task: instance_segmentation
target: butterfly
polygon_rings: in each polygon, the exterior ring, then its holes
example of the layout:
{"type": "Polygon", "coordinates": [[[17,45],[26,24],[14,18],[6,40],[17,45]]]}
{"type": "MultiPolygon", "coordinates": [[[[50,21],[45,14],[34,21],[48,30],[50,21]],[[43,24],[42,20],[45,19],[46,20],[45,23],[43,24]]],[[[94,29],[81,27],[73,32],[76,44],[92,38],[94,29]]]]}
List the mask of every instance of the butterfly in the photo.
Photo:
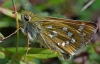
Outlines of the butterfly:
{"type": "Polygon", "coordinates": [[[51,50],[56,50],[60,51],[63,57],[66,58],[70,56],[71,55],[75,55],[79,49],[83,47],[83,46],[89,42],[90,42],[97,30],[97,24],[90,22],[85,22],[81,20],[76,20],[66,19],[62,19],[49,17],[45,17],[35,14],[30,11],[29,11],[25,10],[27,11],[22,11],[21,14],[21,18],[24,24],[23,31],[24,33],[28,33],[29,40],[33,42],[36,40],[39,35],[40,35],[44,42],[44,44],[46,44],[48,48],[53,49],[51,50]]]}

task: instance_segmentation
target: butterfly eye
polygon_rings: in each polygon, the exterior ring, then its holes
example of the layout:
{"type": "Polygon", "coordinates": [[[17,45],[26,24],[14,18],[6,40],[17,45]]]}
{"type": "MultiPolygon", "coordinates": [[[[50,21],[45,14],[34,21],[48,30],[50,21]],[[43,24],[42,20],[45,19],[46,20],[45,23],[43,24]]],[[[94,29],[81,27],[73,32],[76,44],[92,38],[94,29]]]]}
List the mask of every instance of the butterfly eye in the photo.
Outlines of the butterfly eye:
{"type": "Polygon", "coordinates": [[[26,21],[30,21],[30,16],[28,15],[24,15],[24,20],[26,21]]]}

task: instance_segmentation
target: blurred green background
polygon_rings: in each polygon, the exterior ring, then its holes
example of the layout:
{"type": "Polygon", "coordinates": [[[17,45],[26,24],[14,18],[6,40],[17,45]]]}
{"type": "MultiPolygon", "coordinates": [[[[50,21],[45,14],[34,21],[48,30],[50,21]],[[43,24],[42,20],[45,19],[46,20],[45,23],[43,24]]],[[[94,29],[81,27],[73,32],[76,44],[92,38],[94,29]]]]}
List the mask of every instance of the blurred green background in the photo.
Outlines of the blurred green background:
{"type": "MultiPolygon", "coordinates": [[[[0,49],[0,64],[6,64],[10,62],[13,55],[16,47],[16,43],[18,42],[20,47],[18,52],[19,54],[17,60],[15,58],[15,60],[14,64],[100,64],[100,55],[99,42],[100,36],[99,38],[100,29],[99,31],[100,21],[100,0],[15,0],[15,2],[17,9],[18,13],[19,13],[23,10],[29,10],[40,15],[45,16],[50,16],[59,18],[63,18],[77,20],[81,20],[94,22],[98,24],[98,30],[94,37],[92,41],[85,46],[83,47],[82,52],[74,56],[67,60],[62,60],[61,58],[57,58],[56,55],[52,56],[53,54],[50,52],[46,53],[48,54],[47,57],[40,58],[43,56],[43,55],[40,55],[41,57],[37,56],[39,57],[34,58],[34,54],[31,59],[28,55],[27,60],[28,61],[24,62],[21,59],[21,58],[23,54],[25,54],[26,49],[21,49],[25,47],[26,47],[27,39],[25,35],[20,31],[19,32],[19,41],[17,41],[18,36],[16,34],[6,39],[2,42],[0,44],[1,48],[0,49]],[[43,58],[49,58],[50,53],[51,53],[51,57],[55,57],[53,58],[43,60],[43,58]],[[87,6],[87,7],[85,10],[84,7],[87,6]],[[27,1],[28,5],[25,4],[27,1]],[[87,5],[90,4],[89,6],[87,5]],[[28,6],[28,9],[27,7],[28,6]],[[12,47],[14,48],[11,48],[12,47]]],[[[2,33],[5,37],[9,35],[15,31],[16,29],[16,21],[12,13],[7,10],[11,10],[14,11],[13,5],[11,0],[0,0],[0,33],[2,33]],[[11,15],[13,16],[10,16],[11,15]]],[[[32,50],[28,52],[31,53],[38,54],[38,52],[40,53],[44,53],[45,52],[41,52],[35,50],[45,51],[47,52],[48,48],[47,50],[41,49],[32,49],[32,50]]],[[[39,47],[41,46],[37,43],[33,43],[30,45],[31,47],[35,46],[39,47]]],[[[19,23],[21,23],[20,20],[19,23]]],[[[47,54],[43,54],[45,55],[47,54]]]]}

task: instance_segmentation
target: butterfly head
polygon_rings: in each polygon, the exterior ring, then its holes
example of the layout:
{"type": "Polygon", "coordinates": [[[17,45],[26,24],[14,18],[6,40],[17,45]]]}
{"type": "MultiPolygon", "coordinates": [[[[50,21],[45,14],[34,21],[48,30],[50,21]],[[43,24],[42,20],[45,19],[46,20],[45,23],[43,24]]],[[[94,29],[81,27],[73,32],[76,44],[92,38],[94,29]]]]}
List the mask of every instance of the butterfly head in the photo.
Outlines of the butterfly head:
{"type": "Polygon", "coordinates": [[[33,14],[32,12],[28,11],[22,11],[21,14],[21,18],[23,22],[30,22],[32,20],[33,14]]]}
{"type": "Polygon", "coordinates": [[[21,18],[24,23],[27,22],[25,23],[29,22],[33,24],[36,22],[46,20],[47,18],[39,15],[37,14],[32,13],[34,12],[28,11],[22,11],[21,14],[21,18]]]}

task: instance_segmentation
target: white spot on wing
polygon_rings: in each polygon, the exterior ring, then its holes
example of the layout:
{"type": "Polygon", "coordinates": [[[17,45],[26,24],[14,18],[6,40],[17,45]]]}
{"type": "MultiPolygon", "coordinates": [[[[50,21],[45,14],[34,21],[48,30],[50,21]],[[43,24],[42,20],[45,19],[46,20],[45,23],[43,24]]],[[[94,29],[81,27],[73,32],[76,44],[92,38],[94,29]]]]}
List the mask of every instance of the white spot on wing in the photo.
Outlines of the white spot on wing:
{"type": "Polygon", "coordinates": [[[58,35],[56,31],[52,31],[53,33],[54,34],[49,34],[49,38],[50,36],[51,38],[55,36],[59,36],[58,35]]]}
{"type": "Polygon", "coordinates": [[[57,32],[56,31],[52,31],[54,36],[58,36],[57,32]]]}
{"type": "Polygon", "coordinates": [[[69,41],[66,41],[66,44],[69,44],[69,41]]]}
{"type": "Polygon", "coordinates": [[[71,41],[73,43],[75,43],[76,41],[73,37],[71,41]]]}
{"type": "Polygon", "coordinates": [[[60,45],[60,43],[56,43],[59,45],[60,45]]]}
{"type": "Polygon", "coordinates": [[[71,37],[72,37],[73,33],[69,32],[68,31],[68,36],[71,37]]]}
{"type": "Polygon", "coordinates": [[[83,36],[86,36],[86,33],[83,33],[83,36]]]}
{"type": "Polygon", "coordinates": [[[49,34],[49,37],[52,37],[50,38],[55,37],[53,35],[49,34]]]}
{"type": "Polygon", "coordinates": [[[79,29],[77,30],[82,31],[84,28],[84,26],[79,26],[79,29]]]}
{"type": "Polygon", "coordinates": [[[65,42],[62,42],[62,46],[65,46],[65,42]]]}
{"type": "Polygon", "coordinates": [[[67,31],[68,28],[64,27],[62,29],[63,31],[67,31]]]}
{"type": "Polygon", "coordinates": [[[45,28],[52,28],[52,26],[48,26],[45,28]]]}

